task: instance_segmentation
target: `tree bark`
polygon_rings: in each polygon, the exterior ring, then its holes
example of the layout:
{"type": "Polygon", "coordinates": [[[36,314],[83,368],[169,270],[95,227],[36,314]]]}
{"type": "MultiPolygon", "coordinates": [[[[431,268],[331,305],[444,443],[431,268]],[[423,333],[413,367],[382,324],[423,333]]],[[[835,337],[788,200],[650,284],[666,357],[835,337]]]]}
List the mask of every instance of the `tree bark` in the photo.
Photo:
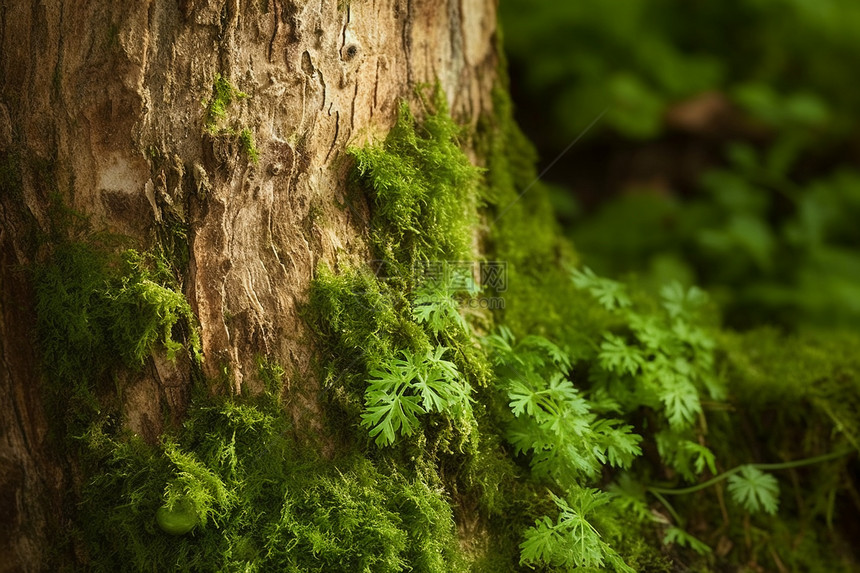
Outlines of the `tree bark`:
{"type": "MultiPolygon", "coordinates": [[[[54,447],[44,409],[38,353],[33,341],[34,297],[28,270],[49,247],[55,198],[89,218],[93,228],[120,234],[145,247],[154,244],[172,224],[187,227],[189,260],[183,288],[199,319],[207,376],[228,372],[236,389],[260,390],[255,359],[263,354],[282,364],[289,373],[287,405],[296,421],[312,430],[322,417],[313,367],[314,351],[299,312],[318,262],[367,259],[367,205],[346,207],[347,147],[385,134],[395,120],[398,100],[412,97],[417,84],[440,82],[456,119],[471,125],[491,109],[490,91],[496,79],[496,5],[492,0],[212,0],[144,1],[0,0],[0,348],[0,571],[40,571],[71,513],[73,473],[64,453],[54,447]],[[243,93],[213,125],[206,111],[218,74],[243,93]],[[259,150],[259,163],[250,162],[235,133],[248,129],[259,150]]],[[[188,366],[153,356],[143,371],[124,380],[124,424],[150,439],[161,432],[163,409],[180,418],[190,396],[188,366]]]]}

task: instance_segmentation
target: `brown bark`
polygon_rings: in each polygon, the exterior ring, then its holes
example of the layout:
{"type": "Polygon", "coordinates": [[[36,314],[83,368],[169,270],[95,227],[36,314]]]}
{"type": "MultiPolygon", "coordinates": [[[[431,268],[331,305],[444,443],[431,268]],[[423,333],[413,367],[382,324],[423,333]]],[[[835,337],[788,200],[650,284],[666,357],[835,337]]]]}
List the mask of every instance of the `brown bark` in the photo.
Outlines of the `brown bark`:
{"type": "MultiPolygon", "coordinates": [[[[312,363],[313,352],[299,311],[317,263],[366,258],[366,204],[345,209],[346,147],[385,133],[394,121],[398,99],[411,97],[417,84],[439,81],[458,120],[472,124],[490,105],[489,91],[495,80],[495,3],[490,0],[291,0],[157,0],[133,2],[52,0],[0,0],[0,157],[4,171],[0,215],[0,570],[40,570],[52,545],[53,528],[62,528],[71,480],[62,454],[53,450],[43,409],[37,350],[33,343],[34,305],[27,267],[38,258],[36,235],[50,229],[49,199],[56,193],[70,207],[91,217],[94,227],[127,235],[143,245],[152,245],[166,219],[189,224],[190,263],[184,286],[200,321],[207,374],[215,375],[227,367],[236,386],[257,387],[255,357],[265,354],[288,368],[293,415],[305,424],[319,420],[312,363]],[[231,105],[224,126],[254,131],[261,159],[255,166],[240,153],[235,135],[206,133],[204,103],[210,98],[216,73],[250,96],[231,105]]],[[[146,369],[125,381],[125,424],[149,437],[159,433],[162,404],[178,415],[187,404],[188,369],[154,357],[146,369]]]]}

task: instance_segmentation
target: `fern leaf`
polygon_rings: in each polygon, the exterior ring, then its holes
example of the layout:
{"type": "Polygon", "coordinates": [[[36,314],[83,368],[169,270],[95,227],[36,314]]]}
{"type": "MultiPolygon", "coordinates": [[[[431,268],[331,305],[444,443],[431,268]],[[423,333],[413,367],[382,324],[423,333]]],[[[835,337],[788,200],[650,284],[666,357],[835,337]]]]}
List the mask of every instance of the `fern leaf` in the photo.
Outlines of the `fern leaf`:
{"type": "Polygon", "coordinates": [[[594,272],[590,269],[586,267],[581,271],[577,269],[572,270],[571,274],[574,285],[580,289],[587,290],[602,306],[608,310],[623,309],[631,306],[631,301],[627,295],[625,286],[618,282],[596,276],[594,272]]]}
{"type": "Polygon", "coordinates": [[[631,515],[638,521],[642,523],[657,521],[658,519],[649,507],[646,497],[646,490],[641,484],[633,480],[629,473],[622,473],[619,477],[617,481],[611,484],[608,489],[613,496],[613,504],[618,507],[627,515],[631,515]]]}
{"type": "Polygon", "coordinates": [[[644,361],[640,351],[636,347],[628,346],[622,338],[613,334],[609,333],[604,336],[604,340],[601,344],[598,359],[602,367],[607,370],[622,374],[627,373],[634,376],[637,372],[644,361]]]}
{"type": "Polygon", "coordinates": [[[470,330],[463,316],[459,312],[459,306],[456,300],[444,290],[420,291],[414,300],[413,317],[419,324],[427,324],[433,333],[437,335],[453,325],[466,332],[470,330]]]}
{"type": "Polygon", "coordinates": [[[368,428],[370,436],[375,438],[375,443],[379,446],[386,446],[393,443],[398,432],[410,436],[418,426],[417,415],[426,413],[415,396],[408,396],[398,393],[384,393],[380,392],[371,394],[366,397],[366,409],[362,416],[361,425],[368,428]]]}
{"type": "Polygon", "coordinates": [[[664,372],[663,386],[659,397],[664,406],[667,418],[673,429],[683,429],[693,424],[697,416],[701,411],[701,407],[698,390],[687,378],[674,373],[664,372]]]}
{"type": "Polygon", "coordinates": [[[564,543],[562,536],[556,528],[552,520],[548,516],[544,516],[535,522],[535,526],[529,529],[526,534],[525,539],[520,545],[521,553],[520,564],[527,564],[539,562],[551,563],[558,546],[564,543]]]}
{"type": "Polygon", "coordinates": [[[672,318],[691,313],[703,305],[707,302],[707,295],[700,289],[694,286],[685,291],[680,283],[675,281],[661,288],[661,295],[664,307],[672,318]]]}
{"type": "Polygon", "coordinates": [[[739,473],[728,477],[728,489],[734,501],[738,503],[751,513],[762,511],[769,514],[775,514],[778,509],[779,486],[777,480],[771,475],[763,472],[754,466],[748,465],[741,467],[739,473]]]}
{"type": "Polygon", "coordinates": [[[565,374],[569,374],[572,365],[569,355],[560,347],[544,337],[535,335],[530,335],[523,338],[520,344],[522,347],[539,349],[545,352],[559,369],[565,374]]]}
{"type": "Polygon", "coordinates": [[[514,381],[511,384],[508,394],[510,400],[509,405],[513,414],[518,417],[524,414],[531,416],[535,416],[539,410],[539,406],[540,396],[533,390],[521,381],[514,381]]]}
{"type": "Polygon", "coordinates": [[[633,428],[628,425],[622,425],[618,420],[604,419],[595,423],[592,429],[596,437],[596,441],[600,447],[594,451],[602,463],[606,461],[613,467],[625,468],[630,466],[634,458],[642,454],[639,444],[643,441],[640,435],[633,433],[633,428]]]}
{"type": "Polygon", "coordinates": [[[598,531],[587,519],[589,514],[609,501],[610,495],[596,490],[583,488],[571,493],[571,503],[562,498],[552,495],[553,500],[559,510],[559,518],[554,522],[546,516],[536,521],[534,526],[526,531],[524,541],[520,544],[521,554],[520,564],[533,565],[541,563],[552,566],[560,566],[568,569],[577,567],[601,568],[606,560],[618,571],[628,573],[633,571],[608,544],[603,541],[598,531]]]}
{"type": "Polygon", "coordinates": [[[458,374],[456,366],[451,362],[441,358],[448,349],[439,345],[433,352],[427,354],[415,367],[415,375],[410,384],[411,388],[418,392],[422,399],[422,406],[427,413],[431,411],[442,412],[454,404],[469,399],[464,394],[462,387],[457,382],[458,374]]]}
{"type": "Polygon", "coordinates": [[[700,555],[704,555],[711,552],[711,548],[707,545],[681,528],[672,526],[667,529],[663,539],[664,545],[676,544],[683,547],[688,547],[700,555]]]}
{"type": "Polygon", "coordinates": [[[693,442],[688,441],[686,445],[686,449],[695,456],[694,465],[696,473],[701,474],[706,467],[710,470],[712,474],[716,474],[715,456],[709,448],[693,442]]]}

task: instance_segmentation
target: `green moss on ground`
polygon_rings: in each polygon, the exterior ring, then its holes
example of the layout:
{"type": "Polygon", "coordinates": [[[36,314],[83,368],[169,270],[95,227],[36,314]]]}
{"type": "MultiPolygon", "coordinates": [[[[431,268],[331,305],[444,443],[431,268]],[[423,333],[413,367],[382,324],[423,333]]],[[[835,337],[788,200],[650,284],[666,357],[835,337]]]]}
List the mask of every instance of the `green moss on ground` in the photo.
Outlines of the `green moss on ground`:
{"type": "Polygon", "coordinates": [[[84,438],[87,467],[93,476],[83,492],[82,514],[77,533],[85,542],[93,571],[137,570],[226,571],[401,571],[408,568],[439,573],[461,569],[451,508],[436,487],[414,474],[389,464],[376,464],[356,454],[325,461],[288,437],[293,432],[277,399],[267,393],[257,398],[211,398],[190,407],[188,420],[177,434],[152,447],[131,436],[109,437],[98,425],[91,428],[84,438]],[[181,504],[190,504],[198,518],[195,528],[181,536],[160,529],[155,517],[160,508],[174,509],[181,504]]]}

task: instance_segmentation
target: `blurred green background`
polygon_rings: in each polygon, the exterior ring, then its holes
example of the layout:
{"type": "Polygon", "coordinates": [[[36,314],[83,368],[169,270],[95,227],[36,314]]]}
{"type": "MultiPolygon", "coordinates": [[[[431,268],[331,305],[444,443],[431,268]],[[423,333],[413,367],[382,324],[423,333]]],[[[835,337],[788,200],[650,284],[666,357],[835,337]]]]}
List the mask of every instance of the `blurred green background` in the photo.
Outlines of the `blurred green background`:
{"type": "Polygon", "coordinates": [[[500,9],[518,119],[547,166],[599,116],[600,120],[543,177],[552,189],[557,213],[586,265],[607,276],[637,276],[642,283],[658,285],[672,279],[705,287],[723,307],[726,324],[740,329],[766,323],[792,330],[805,326],[860,326],[860,138],[857,134],[860,96],[860,3],[855,0],[738,0],[723,2],[688,0],[599,1],[501,0],[500,9]]]}

